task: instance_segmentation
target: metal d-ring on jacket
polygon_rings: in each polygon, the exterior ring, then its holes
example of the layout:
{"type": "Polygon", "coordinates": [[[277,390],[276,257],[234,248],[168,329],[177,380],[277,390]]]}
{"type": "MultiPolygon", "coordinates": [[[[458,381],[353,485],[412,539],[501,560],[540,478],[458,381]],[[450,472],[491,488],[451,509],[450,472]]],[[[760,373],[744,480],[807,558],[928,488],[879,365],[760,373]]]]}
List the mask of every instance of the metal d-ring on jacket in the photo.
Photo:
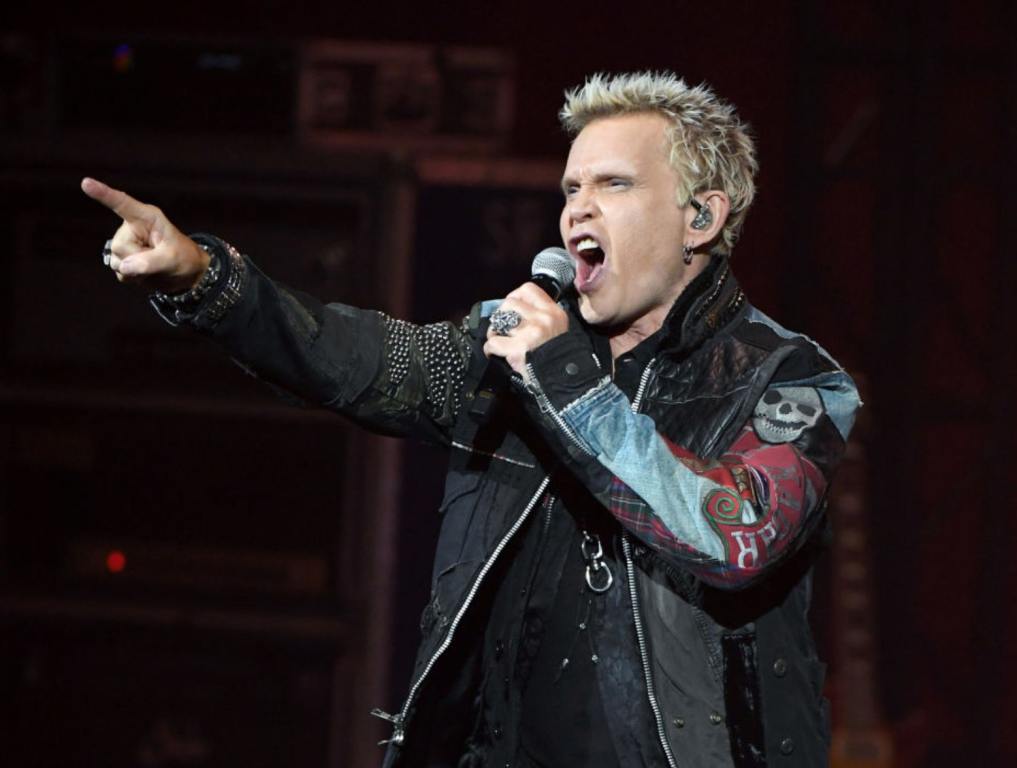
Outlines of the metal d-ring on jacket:
{"type": "Polygon", "coordinates": [[[221,244],[227,298],[214,293],[187,317],[156,307],[172,323],[186,322],[218,340],[241,365],[269,382],[384,433],[420,436],[449,446],[451,452],[431,594],[422,623],[423,636],[405,705],[396,714],[378,713],[393,725],[385,766],[455,765],[455,723],[468,723],[476,692],[469,662],[479,641],[469,626],[489,571],[563,471],[571,473],[623,524],[621,588],[608,591],[630,623],[607,622],[600,645],[621,648],[642,667],[598,680],[611,732],[646,732],[649,738],[615,740],[620,762],[627,766],[825,766],[829,735],[828,711],[822,693],[824,666],[817,658],[807,621],[811,566],[825,531],[823,493],[842,452],[859,401],[852,381],[823,350],[806,337],[788,332],[749,305],[724,259],[718,257],[681,297],[665,323],[663,341],[631,401],[613,385],[593,352],[588,330],[574,313],[570,331],[528,355],[531,386],[500,397],[496,408],[478,419],[471,399],[487,363],[481,351],[488,321],[480,304],[461,326],[447,323],[419,326],[343,305],[326,305],[267,280],[247,259],[230,258],[221,244]],[[755,432],[791,453],[812,471],[767,478],[742,470],[744,499],[785,499],[788,507],[773,511],[726,494],[709,478],[736,442],[755,432]],[[645,699],[653,723],[626,723],[633,696],[645,699]],[[780,483],[798,484],[801,494],[785,493],[780,483]]]}

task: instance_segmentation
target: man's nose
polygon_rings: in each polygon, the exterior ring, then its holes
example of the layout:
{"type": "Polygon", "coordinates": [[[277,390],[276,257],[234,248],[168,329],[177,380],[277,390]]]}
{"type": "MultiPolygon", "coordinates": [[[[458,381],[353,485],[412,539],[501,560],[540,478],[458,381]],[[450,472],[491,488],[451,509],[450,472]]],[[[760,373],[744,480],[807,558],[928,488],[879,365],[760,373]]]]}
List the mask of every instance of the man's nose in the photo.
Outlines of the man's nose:
{"type": "Polygon", "coordinates": [[[580,189],[573,195],[568,202],[567,207],[570,219],[574,222],[578,222],[587,220],[593,217],[597,211],[597,206],[594,193],[588,189],[580,189]]]}

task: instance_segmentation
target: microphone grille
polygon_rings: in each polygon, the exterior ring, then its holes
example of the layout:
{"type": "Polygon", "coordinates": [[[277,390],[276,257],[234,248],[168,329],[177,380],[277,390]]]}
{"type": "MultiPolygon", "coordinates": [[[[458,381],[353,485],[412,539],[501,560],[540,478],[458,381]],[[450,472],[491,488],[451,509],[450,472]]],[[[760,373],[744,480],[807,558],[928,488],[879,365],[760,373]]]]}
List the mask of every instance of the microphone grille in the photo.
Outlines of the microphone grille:
{"type": "Polygon", "coordinates": [[[564,249],[559,247],[550,247],[542,250],[534,257],[531,267],[531,275],[546,275],[560,284],[563,289],[572,284],[576,276],[576,270],[572,259],[564,249]]]}

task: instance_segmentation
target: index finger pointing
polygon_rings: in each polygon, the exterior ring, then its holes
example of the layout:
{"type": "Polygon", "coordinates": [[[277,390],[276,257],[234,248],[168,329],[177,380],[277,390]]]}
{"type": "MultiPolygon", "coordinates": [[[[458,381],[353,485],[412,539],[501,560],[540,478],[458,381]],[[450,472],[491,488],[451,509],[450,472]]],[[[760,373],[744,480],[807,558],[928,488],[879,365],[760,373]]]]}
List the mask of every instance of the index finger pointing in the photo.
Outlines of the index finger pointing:
{"type": "Polygon", "coordinates": [[[81,189],[88,196],[110,209],[125,221],[149,221],[152,217],[150,207],[133,198],[124,192],[113,188],[97,180],[87,177],[81,181],[81,189]]]}

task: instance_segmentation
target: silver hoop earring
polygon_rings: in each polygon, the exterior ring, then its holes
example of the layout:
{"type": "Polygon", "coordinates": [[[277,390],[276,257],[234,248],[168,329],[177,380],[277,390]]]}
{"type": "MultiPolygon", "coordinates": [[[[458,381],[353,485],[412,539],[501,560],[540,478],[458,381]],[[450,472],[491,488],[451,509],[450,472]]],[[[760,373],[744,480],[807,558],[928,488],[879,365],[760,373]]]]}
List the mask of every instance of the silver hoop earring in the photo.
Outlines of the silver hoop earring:
{"type": "Polygon", "coordinates": [[[693,258],[693,253],[695,246],[690,244],[685,244],[683,247],[683,261],[685,265],[691,265],[693,258]]]}

